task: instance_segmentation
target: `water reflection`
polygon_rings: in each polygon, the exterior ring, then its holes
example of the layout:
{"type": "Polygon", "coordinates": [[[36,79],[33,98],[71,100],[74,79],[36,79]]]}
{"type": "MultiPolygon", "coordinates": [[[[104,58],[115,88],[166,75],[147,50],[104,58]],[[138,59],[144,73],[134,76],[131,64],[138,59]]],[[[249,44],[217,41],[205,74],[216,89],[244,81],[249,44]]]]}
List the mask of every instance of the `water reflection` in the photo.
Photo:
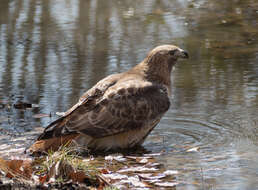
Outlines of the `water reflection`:
{"type": "Polygon", "coordinates": [[[191,56],[190,61],[180,63],[173,74],[173,102],[171,108],[159,126],[146,141],[145,146],[152,151],[166,150],[166,154],[160,158],[168,168],[181,170],[178,180],[181,184],[176,189],[255,189],[258,185],[257,181],[258,171],[257,165],[258,123],[257,117],[258,105],[258,59],[257,2],[250,0],[243,1],[239,0],[222,2],[209,0],[188,1],[184,0],[140,1],[69,0],[65,1],[37,0],[24,0],[16,1],[2,0],[0,6],[0,104],[4,105],[0,109],[0,149],[1,153],[12,148],[22,148],[30,144],[30,140],[34,138],[43,129],[39,126],[43,126],[55,118],[32,119],[34,114],[64,111],[74,104],[82,93],[106,75],[116,72],[121,72],[126,70],[142,60],[150,49],[157,45],[167,43],[175,44],[189,51],[191,56]],[[18,101],[23,101],[38,104],[39,108],[20,110],[13,109],[13,104],[18,101]],[[186,153],[187,148],[200,147],[200,151],[186,153]]]}

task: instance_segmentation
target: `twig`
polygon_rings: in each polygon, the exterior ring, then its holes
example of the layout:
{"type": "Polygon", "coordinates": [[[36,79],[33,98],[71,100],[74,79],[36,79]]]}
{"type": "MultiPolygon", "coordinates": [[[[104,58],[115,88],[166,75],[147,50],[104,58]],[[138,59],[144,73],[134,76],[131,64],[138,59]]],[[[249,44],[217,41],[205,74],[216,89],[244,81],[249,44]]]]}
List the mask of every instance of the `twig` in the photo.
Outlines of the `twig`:
{"type": "Polygon", "coordinates": [[[108,182],[108,181],[103,175],[99,174],[95,176],[106,185],[112,187],[112,184],[108,182]]]}

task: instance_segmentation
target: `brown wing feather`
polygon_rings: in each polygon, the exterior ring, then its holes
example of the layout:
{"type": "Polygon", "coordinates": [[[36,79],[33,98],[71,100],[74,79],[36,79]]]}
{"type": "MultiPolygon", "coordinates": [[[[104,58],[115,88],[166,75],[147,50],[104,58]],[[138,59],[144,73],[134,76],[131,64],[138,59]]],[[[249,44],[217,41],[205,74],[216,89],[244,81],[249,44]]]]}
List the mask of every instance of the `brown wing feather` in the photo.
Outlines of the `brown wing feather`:
{"type": "Polygon", "coordinates": [[[95,138],[99,138],[117,134],[145,126],[145,123],[151,120],[155,120],[161,117],[169,108],[169,100],[167,90],[164,86],[147,82],[135,86],[136,81],[132,79],[124,82],[117,83],[107,88],[102,95],[97,96],[95,95],[87,97],[84,101],[71,112],[59,120],[57,126],[53,125],[46,128],[45,133],[37,140],[48,138],[52,135],[56,137],[67,134],[78,133],[86,134],[95,138]]]}
{"type": "Polygon", "coordinates": [[[165,113],[169,107],[169,100],[167,94],[166,89],[160,85],[154,85],[152,84],[144,85],[141,87],[132,87],[134,84],[133,80],[131,87],[130,85],[127,80],[126,84],[121,83],[117,85],[111,87],[103,96],[103,97],[97,100],[93,108],[89,109],[87,104],[85,104],[76,109],[69,117],[69,119],[64,127],[71,131],[76,131],[97,138],[113,135],[131,130],[142,127],[147,122],[150,120],[155,120],[165,113]],[[122,86],[128,86],[125,88],[122,86]],[[131,91],[127,89],[132,89],[131,91]]]}
{"type": "Polygon", "coordinates": [[[88,110],[92,109],[91,107],[95,105],[95,100],[103,95],[107,89],[111,86],[115,84],[120,77],[121,74],[113,74],[101,80],[93,87],[83,94],[80,98],[77,104],[76,104],[71,108],[61,117],[47,126],[44,131],[37,139],[37,140],[46,139],[67,135],[73,134],[77,134],[77,132],[75,131],[68,130],[65,126],[68,121],[69,121],[70,117],[71,114],[76,110],[81,110],[80,108],[83,104],[84,106],[82,107],[87,107],[88,110]]]}

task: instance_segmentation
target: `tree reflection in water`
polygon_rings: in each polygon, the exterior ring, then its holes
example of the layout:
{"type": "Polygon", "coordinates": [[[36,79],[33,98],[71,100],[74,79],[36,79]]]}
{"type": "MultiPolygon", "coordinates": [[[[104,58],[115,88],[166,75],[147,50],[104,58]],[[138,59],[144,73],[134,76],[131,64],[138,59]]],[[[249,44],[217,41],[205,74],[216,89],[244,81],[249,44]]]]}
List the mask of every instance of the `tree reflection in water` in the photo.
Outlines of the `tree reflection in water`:
{"type": "MultiPolygon", "coordinates": [[[[191,147],[196,145],[209,149],[200,153],[199,158],[193,158],[186,155],[169,154],[161,158],[170,167],[176,167],[172,164],[181,165],[177,158],[191,164],[184,166],[188,169],[192,167],[199,169],[201,166],[213,169],[219,166],[233,165],[237,170],[234,175],[233,169],[223,170],[221,176],[230,178],[235,177],[236,181],[233,189],[237,189],[237,184],[245,189],[252,189],[258,183],[253,180],[257,172],[257,163],[251,155],[256,155],[258,151],[253,145],[257,145],[258,80],[257,10],[258,3],[252,0],[240,1],[226,1],[198,0],[194,1],[178,0],[171,1],[167,0],[108,1],[100,0],[93,1],[77,0],[58,1],[44,0],[22,0],[16,1],[2,0],[0,7],[0,102],[0,135],[0,151],[31,144],[23,138],[32,139],[43,129],[35,126],[45,126],[52,118],[33,119],[33,115],[39,113],[52,113],[66,110],[75,103],[80,95],[103,77],[112,73],[124,71],[133,66],[143,59],[148,51],[157,45],[168,43],[175,44],[189,51],[191,59],[188,63],[179,64],[173,74],[173,103],[167,116],[149,139],[145,146],[151,150],[160,150],[160,138],[165,138],[167,148],[192,142],[191,147]],[[12,106],[16,101],[21,101],[38,104],[39,108],[16,110],[12,106]],[[214,160],[210,165],[206,158],[214,153],[214,160]],[[217,155],[225,156],[222,163],[216,160],[217,155]],[[243,166],[238,166],[239,162],[244,162],[243,166]],[[247,177],[242,177],[243,173],[248,173],[247,177]],[[185,122],[174,121],[179,118],[185,122]],[[189,128],[185,127],[190,119],[189,128]],[[245,147],[249,149],[247,154],[245,147]]],[[[213,186],[219,188],[223,181],[204,170],[205,177],[215,180],[213,186]]],[[[189,178],[194,179],[194,174],[189,171],[184,178],[179,178],[190,182],[189,178]]],[[[230,184],[229,180],[224,183],[230,184]]]]}

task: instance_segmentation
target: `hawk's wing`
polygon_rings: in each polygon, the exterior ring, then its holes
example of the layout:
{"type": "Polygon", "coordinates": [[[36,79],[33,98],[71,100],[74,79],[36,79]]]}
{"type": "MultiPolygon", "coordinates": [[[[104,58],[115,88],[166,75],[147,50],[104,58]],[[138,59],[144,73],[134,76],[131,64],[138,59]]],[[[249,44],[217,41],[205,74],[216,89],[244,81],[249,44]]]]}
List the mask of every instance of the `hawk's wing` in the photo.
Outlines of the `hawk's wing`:
{"type": "Polygon", "coordinates": [[[44,134],[38,139],[51,138],[47,136],[58,136],[66,134],[77,133],[85,134],[97,138],[113,135],[145,126],[147,122],[160,118],[168,109],[170,104],[166,87],[161,85],[148,82],[139,83],[136,79],[131,79],[123,82],[112,82],[104,85],[101,81],[80,99],[79,103],[72,108],[54,125],[47,127],[44,134]],[[101,89],[97,86],[105,86],[106,89],[103,91],[104,88],[101,89]]]}

